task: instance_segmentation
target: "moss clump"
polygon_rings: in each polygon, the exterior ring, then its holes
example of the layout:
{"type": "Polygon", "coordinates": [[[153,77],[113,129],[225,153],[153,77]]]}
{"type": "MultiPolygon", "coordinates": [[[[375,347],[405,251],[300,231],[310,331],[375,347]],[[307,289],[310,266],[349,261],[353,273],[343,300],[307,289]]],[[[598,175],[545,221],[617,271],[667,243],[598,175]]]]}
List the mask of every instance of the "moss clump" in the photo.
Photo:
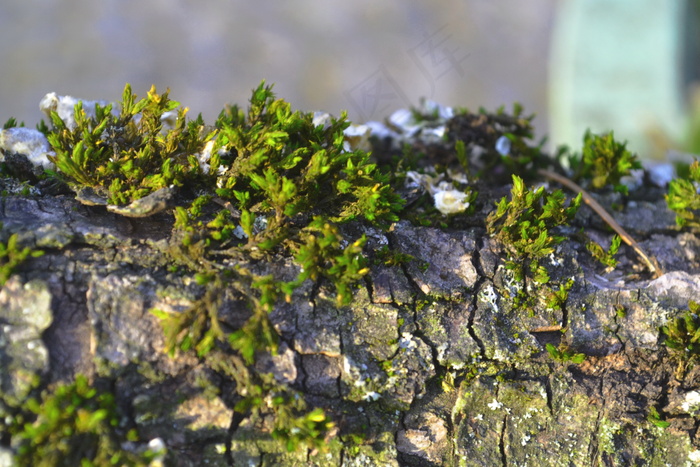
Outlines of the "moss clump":
{"type": "Polygon", "coordinates": [[[614,257],[618,252],[621,242],[621,237],[618,235],[613,235],[610,246],[607,251],[597,243],[593,241],[586,241],[586,247],[590,254],[598,261],[609,268],[614,269],[617,265],[618,261],[614,257]]]}
{"type": "Polygon", "coordinates": [[[587,131],[584,136],[582,154],[569,156],[569,164],[574,173],[572,178],[576,181],[589,181],[592,189],[601,189],[609,185],[613,186],[616,191],[627,194],[627,187],[620,183],[622,177],[629,175],[632,169],[641,169],[642,167],[635,154],[626,149],[626,143],[621,143],[615,140],[613,132],[597,135],[587,131]]]}
{"type": "Polygon", "coordinates": [[[678,178],[670,182],[667,195],[665,197],[669,208],[677,213],[676,222],[680,227],[688,227],[696,229],[700,226],[700,222],[697,215],[700,210],[700,194],[698,194],[698,187],[700,183],[700,163],[696,160],[690,165],[687,178],[678,178]]]}
{"type": "Polygon", "coordinates": [[[688,305],[688,309],[683,315],[671,320],[664,326],[661,329],[665,344],[673,356],[678,362],[678,366],[676,374],[681,380],[687,369],[693,366],[700,357],[700,318],[698,315],[700,312],[700,304],[690,300],[688,305]]]}
{"type": "Polygon", "coordinates": [[[0,287],[4,285],[5,283],[13,273],[16,267],[30,257],[39,257],[45,253],[41,250],[33,250],[29,247],[20,248],[18,245],[18,234],[12,234],[8,239],[6,243],[0,242],[0,287]]]}
{"type": "Polygon", "coordinates": [[[27,410],[14,416],[8,430],[11,434],[17,452],[16,461],[21,465],[43,466],[72,465],[92,466],[111,465],[146,466],[155,458],[163,456],[164,452],[153,452],[149,451],[137,452],[126,451],[122,447],[123,443],[139,441],[135,431],[123,429],[120,425],[120,419],[113,395],[99,391],[89,384],[86,376],[78,375],[73,383],[59,385],[51,391],[44,391],[38,399],[30,398],[24,406],[27,410]]]}
{"type": "Polygon", "coordinates": [[[505,267],[513,273],[515,280],[522,284],[515,298],[515,304],[531,311],[538,295],[528,291],[528,280],[534,281],[534,287],[540,287],[546,300],[546,306],[550,308],[561,309],[573,284],[571,281],[561,285],[557,291],[547,286],[550,281],[549,271],[540,263],[542,259],[554,253],[554,248],[566,238],[554,234],[554,229],[568,224],[574,217],[581,203],[581,194],[574,199],[566,206],[566,196],[559,189],[548,195],[542,187],[532,190],[526,189],[522,179],[514,174],[510,200],[503,196],[496,208],[486,219],[487,231],[503,245],[507,255],[505,267]]]}
{"type": "Polygon", "coordinates": [[[373,223],[383,224],[397,220],[397,213],[404,202],[388,186],[389,177],[378,170],[375,164],[370,163],[368,153],[358,150],[348,150],[343,132],[349,125],[344,115],[325,124],[316,125],[312,113],[293,112],[289,104],[283,100],[274,98],[270,88],[261,85],[254,92],[247,115],[236,107],[229,108],[219,116],[216,125],[218,132],[215,148],[226,152],[221,157],[212,159],[210,172],[221,172],[217,182],[217,195],[235,203],[241,211],[274,212],[267,230],[272,231],[286,220],[302,213],[323,214],[332,222],[343,222],[357,218],[364,218],[373,223]]]}
{"type": "Polygon", "coordinates": [[[566,206],[565,197],[561,189],[547,195],[543,187],[532,190],[526,189],[523,180],[517,176],[513,176],[513,184],[510,201],[505,196],[499,202],[496,210],[489,215],[486,221],[488,232],[503,244],[509,256],[506,267],[514,272],[517,280],[523,280],[525,270],[529,271],[536,282],[543,284],[549,282],[549,276],[545,268],[540,264],[540,260],[554,252],[554,247],[563,241],[566,237],[554,235],[552,231],[557,227],[567,225],[574,217],[581,203],[580,194],[566,206]]]}
{"type": "Polygon", "coordinates": [[[536,169],[550,166],[556,162],[543,152],[544,139],[533,145],[534,129],[532,125],[534,115],[524,115],[524,108],[516,102],[510,114],[502,107],[491,113],[482,108],[478,113],[471,113],[465,109],[458,110],[455,115],[447,124],[447,139],[455,144],[462,141],[470,151],[476,147],[480,148],[477,157],[466,157],[462,151],[458,151],[456,155],[460,164],[464,169],[482,179],[499,183],[506,182],[513,174],[529,180],[537,178],[536,169]]]}
{"type": "Polygon", "coordinates": [[[267,315],[306,281],[334,287],[338,307],[351,302],[355,286],[369,271],[363,250],[367,241],[364,235],[349,236],[341,233],[342,224],[357,219],[384,229],[397,220],[404,201],[392,189],[389,176],[370,161],[369,153],[352,148],[344,133],[350,124],[343,114],[340,119],[315,120],[314,114],[294,111],[263,82],[254,90],[246,112],[235,105],[222,111],[213,126],[206,126],[200,117],[187,122],[185,109],[153,88],[139,101],[126,85],[119,114],[97,104],[93,117],[89,117],[80,104],[75,107],[75,125],[68,126],[54,111],[51,115],[52,128],[43,128],[55,152],[56,177],[66,181],[84,203],[105,204],[115,213],[130,215],[119,206],[151,205],[155,195],[167,193],[157,204],[175,203],[173,228],[167,250],[172,259],[172,269],[192,274],[205,293],[187,310],[175,314],[152,309],[163,325],[168,353],[193,352],[212,368],[219,365],[208,357],[215,351],[237,363],[229,373],[237,381],[236,417],[273,418],[274,429],[270,435],[291,450],[301,445],[319,449],[333,425],[320,409],[308,410],[301,395],[255,369],[255,358],[262,353],[276,353],[278,336],[267,315]],[[247,300],[250,311],[248,320],[236,330],[220,324],[218,313],[226,289],[247,300]],[[254,273],[256,262],[274,256],[292,260],[296,277],[254,273]]]}
{"type": "Polygon", "coordinates": [[[200,169],[195,155],[213,135],[207,131],[200,118],[186,123],[185,115],[188,109],[179,108],[179,102],[170,100],[167,92],[159,95],[153,86],[145,98],[138,101],[127,83],[123,93],[120,114],[113,113],[111,105],[104,106],[96,105],[94,118],[89,117],[79,102],[74,111],[75,126],[70,129],[54,110],[51,114],[52,129],[45,128],[48,140],[57,155],[49,156],[61,175],[73,188],[90,187],[114,205],[126,204],[170,185],[181,186],[195,178],[200,169]],[[165,124],[174,110],[178,108],[172,127],[165,124]]]}
{"type": "MultiPolygon", "coordinates": [[[[295,257],[304,270],[301,276],[282,287],[286,295],[306,279],[328,278],[339,290],[339,303],[348,303],[351,296],[348,287],[366,272],[361,253],[364,239],[351,239],[351,248],[339,248],[345,240],[336,226],[357,218],[384,227],[397,220],[404,201],[390,188],[390,177],[370,162],[368,153],[350,148],[343,131],[350,125],[344,117],[317,124],[312,113],[293,111],[288,103],[276,97],[264,82],[254,90],[247,113],[234,105],[221,112],[213,127],[205,125],[200,117],[191,121],[185,120],[187,109],[152,88],[144,99],[137,100],[129,85],[125,86],[119,114],[112,112],[112,107],[95,105],[95,117],[88,117],[80,102],[75,108],[75,125],[68,126],[55,111],[51,113],[52,129],[42,126],[57,156],[51,158],[58,170],[56,175],[66,180],[74,190],[104,198],[106,204],[121,205],[133,202],[165,188],[180,187],[186,201],[175,207],[175,230],[179,232],[185,256],[193,256],[190,267],[202,258],[215,259],[207,252],[215,248],[225,256],[252,255],[278,247],[295,257]]],[[[210,270],[196,272],[210,274],[210,270]]]]}
{"type": "Polygon", "coordinates": [[[547,352],[554,360],[559,362],[566,363],[570,362],[575,364],[579,364],[583,362],[586,358],[585,354],[581,353],[577,353],[572,350],[565,345],[555,346],[551,343],[547,343],[545,347],[547,352]]]}

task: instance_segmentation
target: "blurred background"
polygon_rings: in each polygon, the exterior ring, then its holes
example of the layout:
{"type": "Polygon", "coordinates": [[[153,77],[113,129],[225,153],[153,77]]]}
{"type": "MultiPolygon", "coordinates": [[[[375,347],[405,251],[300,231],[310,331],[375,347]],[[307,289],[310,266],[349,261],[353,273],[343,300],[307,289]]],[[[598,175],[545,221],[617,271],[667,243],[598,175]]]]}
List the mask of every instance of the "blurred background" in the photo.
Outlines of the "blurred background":
{"type": "Polygon", "coordinates": [[[692,120],[692,83],[697,77],[697,15],[691,12],[696,0],[449,0],[444,2],[301,0],[291,2],[224,0],[28,0],[0,3],[0,122],[12,116],[32,127],[44,116],[37,110],[40,99],[49,92],[89,99],[117,101],[126,82],[142,97],[153,84],[189,108],[192,117],[201,112],[210,124],[227,102],[245,106],[251,91],[263,78],[274,85],[275,92],[301,110],[324,110],[336,115],[346,109],[354,122],[383,119],[396,109],[418,105],[421,97],[448,105],[493,110],[504,104],[508,110],[516,100],[538,115],[534,122],[538,137],[550,135],[550,144],[567,144],[578,150],[585,128],[601,131],[612,129],[644,158],[662,158],[669,147],[691,152],[688,126],[692,120]]]}

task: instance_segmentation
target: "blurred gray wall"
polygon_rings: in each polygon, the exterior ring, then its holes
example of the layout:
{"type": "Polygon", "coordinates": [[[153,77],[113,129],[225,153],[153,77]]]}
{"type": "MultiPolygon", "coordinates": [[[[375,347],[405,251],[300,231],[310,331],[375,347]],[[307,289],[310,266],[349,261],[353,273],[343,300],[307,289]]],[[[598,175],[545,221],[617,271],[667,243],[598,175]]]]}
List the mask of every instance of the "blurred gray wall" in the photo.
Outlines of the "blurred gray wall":
{"type": "Polygon", "coordinates": [[[12,115],[32,127],[44,116],[37,110],[40,97],[51,91],[87,99],[118,100],[126,81],[142,97],[153,83],[162,92],[169,86],[172,97],[190,108],[193,116],[200,112],[211,123],[226,103],[246,104],[251,90],[263,79],[275,84],[275,92],[301,110],[325,110],[337,115],[345,108],[355,122],[383,118],[395,109],[417,104],[421,96],[451,105],[490,109],[520,101],[527,111],[539,114],[535,122],[540,134],[547,133],[547,56],[556,0],[480,0],[431,2],[415,1],[326,0],[322,1],[156,0],[25,0],[0,3],[0,124],[12,115]]]}

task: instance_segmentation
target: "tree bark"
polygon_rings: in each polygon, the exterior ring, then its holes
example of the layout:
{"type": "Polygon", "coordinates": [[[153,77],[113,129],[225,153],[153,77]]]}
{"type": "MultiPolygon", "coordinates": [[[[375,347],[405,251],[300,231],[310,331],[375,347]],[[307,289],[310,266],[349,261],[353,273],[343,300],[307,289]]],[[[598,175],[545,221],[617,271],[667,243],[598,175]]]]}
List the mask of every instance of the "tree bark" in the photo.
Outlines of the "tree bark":
{"type": "MultiPolygon", "coordinates": [[[[127,219],[98,207],[82,206],[69,195],[1,198],[2,240],[17,232],[21,244],[46,251],[43,256],[27,260],[0,292],[0,317],[4,324],[0,345],[3,406],[21,403],[32,393],[31,377],[38,376],[44,385],[72,381],[78,373],[108,382],[127,425],[137,428],[140,440],[163,439],[172,465],[462,465],[684,465],[698,457],[699,371],[668,351],[660,328],[683,313],[700,294],[700,242],[695,235],[675,230],[673,217],[658,192],[646,200],[634,200],[614,216],[662,266],[665,275],[651,281],[631,249],[623,246],[617,271],[605,274],[577,239],[579,229],[604,242],[611,236],[586,207],[580,208],[575,227],[563,232],[569,237],[546,262],[554,283],[575,279],[562,310],[547,309],[540,301],[532,314],[518,308],[511,297],[518,285],[504,268],[504,254],[481,226],[451,232],[400,221],[388,233],[359,223],[342,227],[368,236],[367,252],[386,244],[392,252],[414,257],[391,267],[373,260],[370,272],[356,290],[352,305],[338,308],[329,284],[308,282],[296,290],[290,302],[277,305],[268,316],[280,338],[277,355],[257,355],[254,371],[273,374],[276,382],[301,392],[309,408],[321,407],[335,424],[324,449],[288,451],[270,436],[274,419],[234,411],[236,387],[236,355],[222,344],[202,359],[187,351],[168,356],[162,329],[151,308],[178,313],[198,303],[207,291],[185,270],[172,268],[172,215],[166,212],[144,219],[127,219]],[[555,360],[544,348],[549,343],[587,356],[582,363],[555,360]]],[[[219,295],[218,319],[227,331],[240,328],[251,313],[240,293],[224,288],[219,295]]],[[[296,267],[282,257],[247,265],[262,272],[295,278],[296,267]]],[[[486,199],[476,217],[484,217],[494,204],[486,199]]],[[[6,439],[1,455],[11,457],[12,443],[6,439]]]]}

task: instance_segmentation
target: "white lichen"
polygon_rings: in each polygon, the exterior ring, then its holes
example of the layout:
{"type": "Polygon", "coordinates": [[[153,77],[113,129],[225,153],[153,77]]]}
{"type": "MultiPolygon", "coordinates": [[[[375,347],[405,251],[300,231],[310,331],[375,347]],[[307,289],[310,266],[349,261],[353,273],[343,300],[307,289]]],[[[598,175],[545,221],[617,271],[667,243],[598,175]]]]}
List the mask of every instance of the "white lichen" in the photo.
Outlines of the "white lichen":
{"type": "Polygon", "coordinates": [[[55,152],[51,148],[44,134],[37,130],[21,127],[15,127],[0,131],[0,149],[6,154],[15,153],[24,155],[36,167],[50,168],[53,164],[48,159],[48,155],[55,156],[55,152]]]}
{"type": "MultiPolygon", "coordinates": [[[[463,191],[456,189],[453,182],[442,180],[445,175],[438,175],[431,173],[421,173],[414,171],[408,171],[406,175],[406,179],[405,183],[407,187],[412,189],[420,186],[432,195],[435,207],[444,215],[448,215],[463,212],[470,206],[469,201],[466,201],[469,195],[463,191]]],[[[458,183],[466,184],[468,181],[465,174],[449,172],[449,176],[458,183]]]]}
{"type": "MultiPolygon", "coordinates": [[[[100,100],[90,100],[82,99],[71,96],[61,96],[54,92],[46,94],[41,100],[39,106],[40,110],[46,114],[49,119],[51,118],[51,113],[55,111],[70,131],[74,130],[76,126],[75,117],[75,106],[81,102],[83,111],[88,118],[96,118],[96,106],[105,107],[110,104],[108,101],[100,100]]],[[[177,124],[179,113],[177,108],[163,113],[160,118],[164,131],[173,129],[177,124]]],[[[112,114],[118,115],[119,109],[112,102],[112,114]]],[[[138,124],[142,116],[138,114],[133,117],[133,121],[138,124]]]]}
{"type": "Polygon", "coordinates": [[[423,100],[420,105],[412,110],[406,109],[399,109],[392,113],[384,122],[370,121],[365,123],[371,130],[373,136],[381,140],[389,139],[393,149],[399,150],[406,144],[418,139],[426,143],[440,143],[444,142],[447,121],[454,116],[454,110],[450,107],[441,105],[431,100],[423,100]]]}
{"type": "Polygon", "coordinates": [[[403,349],[410,350],[417,348],[417,345],[412,335],[407,332],[403,332],[401,337],[399,340],[399,347],[403,349]]]}
{"type": "Polygon", "coordinates": [[[557,267],[562,266],[563,262],[562,258],[556,256],[555,253],[559,254],[559,247],[557,247],[557,251],[552,253],[551,254],[547,256],[547,258],[552,266],[557,267]]]}
{"type": "Polygon", "coordinates": [[[511,141],[506,136],[502,136],[497,139],[495,144],[495,148],[497,152],[503,156],[507,156],[510,152],[511,148],[511,141]]]}
{"type": "Polygon", "coordinates": [[[422,101],[422,107],[418,110],[425,114],[436,114],[439,119],[447,120],[454,117],[454,109],[451,107],[443,105],[435,101],[428,99],[422,101]]]}
{"type": "Polygon", "coordinates": [[[451,189],[445,190],[438,191],[433,195],[435,206],[443,215],[456,214],[464,211],[469,207],[470,203],[466,199],[468,195],[465,193],[455,189],[451,189]]]}
{"type": "Polygon", "coordinates": [[[478,298],[482,301],[488,304],[497,311],[498,310],[497,299],[498,298],[494,288],[491,284],[487,284],[481,291],[478,295],[478,298]]]}
{"type": "Polygon", "coordinates": [[[458,183],[465,184],[465,185],[469,183],[466,174],[462,172],[458,172],[452,169],[447,168],[447,174],[449,178],[458,183]]]}
{"type": "MultiPolygon", "coordinates": [[[[195,155],[197,159],[199,165],[201,169],[204,174],[208,174],[210,171],[210,163],[216,143],[215,138],[207,142],[201,152],[195,155]]],[[[220,165],[217,170],[217,174],[221,176],[225,173],[226,169],[225,165],[220,165]]],[[[220,148],[216,151],[220,156],[225,154],[226,150],[224,148],[220,148]]],[[[223,186],[224,178],[220,178],[216,181],[218,185],[220,180],[223,186]]]]}
{"type": "Polygon", "coordinates": [[[357,150],[368,152],[372,149],[369,141],[369,137],[372,131],[370,127],[366,125],[351,124],[344,131],[345,140],[343,144],[345,151],[349,152],[357,150]]]}
{"type": "Polygon", "coordinates": [[[700,450],[693,450],[688,453],[688,460],[691,462],[696,463],[700,463],[700,450]]]}
{"type": "Polygon", "coordinates": [[[75,115],[75,106],[81,101],[83,110],[88,117],[92,118],[96,118],[96,106],[106,107],[109,103],[107,101],[99,100],[94,101],[79,99],[72,96],[58,96],[54,91],[45,95],[40,102],[39,106],[41,111],[45,113],[51,119],[51,112],[55,111],[70,131],[76,128],[75,115]]]}
{"type": "Polygon", "coordinates": [[[692,415],[700,409],[700,392],[696,391],[691,391],[686,393],[684,402],[681,404],[681,408],[686,412],[692,415]]]}
{"type": "Polygon", "coordinates": [[[238,225],[232,232],[233,235],[237,238],[241,240],[244,240],[248,238],[248,236],[243,229],[242,226],[238,225]]]}
{"type": "MultiPolygon", "coordinates": [[[[343,147],[346,152],[361,150],[367,152],[371,151],[371,145],[369,141],[370,134],[373,134],[374,127],[367,124],[350,124],[344,131],[344,140],[343,147]]],[[[313,125],[325,129],[329,128],[332,124],[333,116],[326,112],[314,111],[312,121],[313,125]]]]}
{"type": "Polygon", "coordinates": [[[157,437],[150,440],[148,444],[148,450],[154,455],[153,459],[149,465],[156,467],[164,466],[165,457],[167,453],[167,448],[164,442],[161,438],[157,437]]]}
{"type": "Polygon", "coordinates": [[[449,348],[449,342],[445,342],[437,346],[436,351],[437,349],[437,355],[438,361],[443,362],[445,359],[446,353],[449,348]]]}
{"type": "Polygon", "coordinates": [[[510,357],[510,355],[503,350],[501,349],[495,349],[493,354],[492,359],[497,361],[504,362],[509,361],[510,357]]]}
{"type": "Polygon", "coordinates": [[[497,410],[503,407],[503,404],[495,399],[490,403],[486,406],[493,411],[497,410]]]}
{"type": "Polygon", "coordinates": [[[661,188],[666,188],[671,181],[677,177],[676,170],[673,164],[668,162],[664,162],[660,163],[656,162],[650,162],[644,164],[648,176],[651,183],[661,188]]]}
{"type": "Polygon", "coordinates": [[[521,444],[522,446],[526,446],[532,437],[526,434],[522,436],[521,440],[521,444]]]}
{"type": "Polygon", "coordinates": [[[326,112],[317,111],[313,112],[313,117],[312,122],[314,126],[322,126],[324,130],[330,127],[332,118],[330,114],[326,112]]]}
{"type": "Polygon", "coordinates": [[[403,135],[411,137],[420,131],[420,125],[415,121],[413,112],[407,109],[399,109],[392,113],[387,119],[390,126],[399,130],[400,130],[403,135]]]}
{"type": "Polygon", "coordinates": [[[176,127],[179,114],[177,109],[165,112],[161,115],[160,120],[165,130],[170,130],[176,127]]]}

